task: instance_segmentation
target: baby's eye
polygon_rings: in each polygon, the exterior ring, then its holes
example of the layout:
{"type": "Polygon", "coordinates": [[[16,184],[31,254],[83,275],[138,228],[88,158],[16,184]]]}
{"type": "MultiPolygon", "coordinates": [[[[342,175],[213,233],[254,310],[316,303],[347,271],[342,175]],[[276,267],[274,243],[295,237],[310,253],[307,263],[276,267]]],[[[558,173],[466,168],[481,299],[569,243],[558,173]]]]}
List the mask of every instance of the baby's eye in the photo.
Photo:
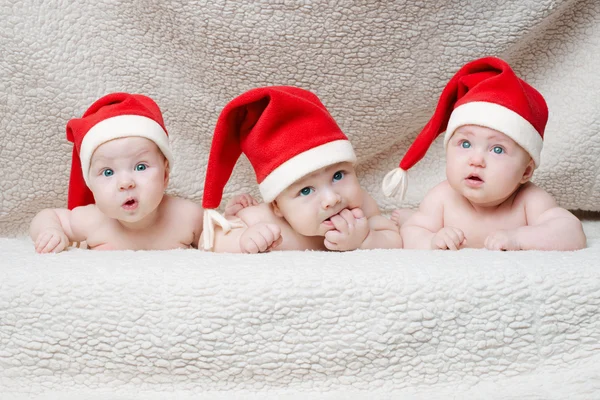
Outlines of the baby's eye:
{"type": "Polygon", "coordinates": [[[146,164],[140,163],[135,166],[135,170],[138,171],[142,171],[146,170],[147,166],[146,164]]]}
{"type": "Polygon", "coordinates": [[[344,176],[344,172],[342,171],[337,171],[333,176],[333,181],[340,181],[344,176]]]}
{"type": "Polygon", "coordinates": [[[309,187],[305,187],[299,191],[299,195],[302,196],[307,196],[313,192],[314,190],[313,188],[309,187]]]}
{"type": "Polygon", "coordinates": [[[465,140],[460,143],[460,145],[461,147],[467,149],[471,147],[471,145],[469,141],[465,140]]]}
{"type": "Polygon", "coordinates": [[[496,154],[501,154],[505,152],[503,148],[499,146],[494,146],[493,148],[493,152],[496,154]]]}
{"type": "Polygon", "coordinates": [[[106,177],[110,177],[114,175],[114,171],[111,169],[107,168],[102,171],[102,175],[106,177]]]}

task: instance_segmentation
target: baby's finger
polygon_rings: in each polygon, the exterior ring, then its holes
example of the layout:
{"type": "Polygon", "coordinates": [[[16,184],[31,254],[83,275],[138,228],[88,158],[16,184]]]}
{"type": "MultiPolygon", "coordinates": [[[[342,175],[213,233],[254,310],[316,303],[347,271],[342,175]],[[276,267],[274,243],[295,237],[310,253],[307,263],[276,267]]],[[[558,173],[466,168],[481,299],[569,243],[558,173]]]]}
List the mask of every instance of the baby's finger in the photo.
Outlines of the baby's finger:
{"type": "Polygon", "coordinates": [[[339,247],[336,243],[332,243],[332,242],[326,239],[325,238],[324,243],[325,247],[329,250],[334,251],[338,251],[339,247]]]}
{"type": "Polygon", "coordinates": [[[56,236],[51,236],[50,239],[47,244],[42,251],[42,253],[49,253],[54,251],[59,243],[60,243],[60,237],[56,236]]]}
{"type": "Polygon", "coordinates": [[[355,208],[351,210],[350,211],[355,219],[360,219],[365,217],[365,215],[361,208],[355,208]]]}
{"type": "Polygon", "coordinates": [[[334,226],[336,230],[337,230],[342,233],[348,234],[349,228],[348,222],[342,217],[339,215],[335,215],[330,219],[334,226]]]}
{"type": "Polygon", "coordinates": [[[457,245],[459,245],[463,242],[465,237],[463,231],[457,228],[452,228],[453,233],[455,234],[458,240],[457,243],[457,245]]]}
{"type": "Polygon", "coordinates": [[[245,253],[254,254],[259,252],[259,249],[252,237],[248,237],[244,242],[244,244],[242,250],[245,253]]]}
{"type": "Polygon", "coordinates": [[[259,250],[259,252],[263,252],[266,251],[272,241],[270,242],[269,243],[268,239],[263,236],[264,234],[265,236],[266,232],[260,232],[260,235],[256,235],[256,236],[252,238],[259,250]]]}
{"type": "Polygon", "coordinates": [[[447,249],[446,241],[445,241],[444,237],[437,235],[435,236],[433,240],[433,245],[434,243],[435,248],[443,250],[447,249]]]}
{"type": "Polygon", "coordinates": [[[447,235],[445,239],[445,243],[448,249],[451,250],[458,250],[457,245],[454,239],[449,235],[447,235]]]}
{"type": "Polygon", "coordinates": [[[343,236],[343,234],[338,231],[334,230],[332,230],[325,233],[325,239],[330,242],[337,245],[341,240],[343,236]]]}
{"type": "Polygon", "coordinates": [[[283,240],[283,236],[282,238],[281,236],[273,242],[269,247],[267,250],[268,251],[274,250],[277,247],[282,244],[283,240]]]}
{"type": "Polygon", "coordinates": [[[273,236],[273,240],[275,240],[281,236],[281,229],[278,225],[274,224],[266,224],[266,226],[271,233],[272,231],[273,236]]]}
{"type": "Polygon", "coordinates": [[[46,246],[51,236],[47,234],[41,234],[43,235],[39,235],[37,239],[35,244],[35,248],[36,252],[41,253],[42,251],[46,246]]]}
{"type": "Polygon", "coordinates": [[[274,233],[270,230],[268,226],[265,226],[260,229],[259,234],[264,240],[267,244],[267,246],[274,242],[276,238],[275,237],[274,233]]]}

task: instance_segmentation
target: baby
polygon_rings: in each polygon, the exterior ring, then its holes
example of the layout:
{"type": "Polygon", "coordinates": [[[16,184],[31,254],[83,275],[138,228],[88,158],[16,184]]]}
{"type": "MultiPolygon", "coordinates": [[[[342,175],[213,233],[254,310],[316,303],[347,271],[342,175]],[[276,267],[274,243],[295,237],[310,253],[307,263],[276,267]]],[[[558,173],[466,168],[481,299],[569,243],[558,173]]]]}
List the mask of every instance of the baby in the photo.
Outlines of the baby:
{"type": "MultiPolygon", "coordinates": [[[[86,111],[82,118],[69,121],[67,125],[67,137],[74,145],[68,201],[68,209],[46,209],[36,215],[31,224],[30,233],[38,253],[59,252],[75,242],[86,242],[88,248],[99,250],[116,250],[167,249],[197,247],[202,230],[202,207],[190,201],[173,197],[165,194],[173,159],[163,119],[159,108],[153,100],[143,95],[122,93],[113,93],[99,99],[86,111]]],[[[243,197],[237,197],[227,206],[231,209],[236,202],[247,204],[243,197]]]]}
{"type": "Polygon", "coordinates": [[[548,112],[544,98],[538,91],[516,76],[508,64],[497,58],[489,57],[470,62],[458,71],[443,91],[435,113],[408,151],[397,169],[389,173],[384,180],[383,187],[385,195],[393,195],[398,188],[406,189],[406,171],[420,160],[436,137],[445,131],[446,165],[447,180],[434,187],[425,197],[416,213],[406,220],[407,210],[396,210],[392,218],[400,224],[405,248],[457,250],[464,247],[485,248],[492,250],[576,250],[586,247],[586,239],[580,221],[571,213],[559,206],[549,194],[529,181],[539,164],[548,112]]]}
{"type": "Polygon", "coordinates": [[[205,215],[203,238],[204,248],[219,252],[236,252],[255,253],[273,250],[329,250],[340,251],[377,248],[402,248],[402,240],[395,224],[381,215],[376,202],[359,184],[354,167],[356,157],[352,146],[322,103],[313,93],[299,88],[282,86],[253,89],[232,100],[223,110],[217,122],[208,165],[203,200],[205,215]],[[238,210],[235,218],[223,218],[213,209],[219,206],[224,187],[241,153],[247,156],[254,168],[264,203],[238,210]]]}

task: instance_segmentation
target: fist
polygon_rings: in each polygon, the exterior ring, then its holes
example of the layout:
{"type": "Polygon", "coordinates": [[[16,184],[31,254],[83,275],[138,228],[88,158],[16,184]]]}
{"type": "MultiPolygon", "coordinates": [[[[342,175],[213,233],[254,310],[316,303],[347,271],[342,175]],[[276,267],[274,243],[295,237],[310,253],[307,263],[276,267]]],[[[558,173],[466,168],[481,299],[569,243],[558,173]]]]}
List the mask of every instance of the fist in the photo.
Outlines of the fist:
{"type": "Polygon", "coordinates": [[[486,238],[484,243],[484,247],[489,250],[521,250],[520,245],[516,239],[514,234],[510,231],[504,230],[500,230],[491,234],[486,238]]]}
{"type": "Polygon", "coordinates": [[[225,208],[225,216],[235,216],[241,210],[248,207],[258,205],[257,200],[253,198],[250,194],[245,193],[243,194],[237,195],[230,199],[225,208]]]}
{"type": "Polygon", "coordinates": [[[466,245],[466,239],[462,230],[452,227],[444,227],[435,234],[431,241],[431,249],[454,250],[458,250],[462,246],[466,245]]]}
{"type": "Polygon", "coordinates": [[[240,238],[240,248],[243,253],[258,253],[271,251],[282,243],[281,229],[278,225],[265,223],[260,223],[253,225],[247,228],[240,238]]]}
{"type": "Polygon", "coordinates": [[[330,219],[336,229],[326,232],[325,237],[324,244],[327,249],[337,251],[345,251],[358,249],[368,235],[369,231],[368,221],[363,212],[359,207],[351,210],[345,209],[330,219]]]}
{"type": "Polygon", "coordinates": [[[39,234],[35,242],[35,249],[37,253],[58,253],[62,251],[68,247],[69,241],[65,233],[58,229],[54,228],[50,228],[43,231],[39,234]]]}

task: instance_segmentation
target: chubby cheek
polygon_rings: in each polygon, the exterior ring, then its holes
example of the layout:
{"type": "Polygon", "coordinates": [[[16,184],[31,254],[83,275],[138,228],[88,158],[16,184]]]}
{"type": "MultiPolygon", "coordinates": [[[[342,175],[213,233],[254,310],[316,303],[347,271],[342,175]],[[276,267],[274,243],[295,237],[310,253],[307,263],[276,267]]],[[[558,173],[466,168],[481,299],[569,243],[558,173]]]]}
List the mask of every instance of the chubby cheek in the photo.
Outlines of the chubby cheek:
{"type": "Polygon", "coordinates": [[[282,210],[284,217],[293,230],[305,236],[311,236],[316,234],[319,226],[318,219],[315,210],[317,210],[309,205],[305,204],[301,206],[291,207],[286,210],[282,210]]]}

